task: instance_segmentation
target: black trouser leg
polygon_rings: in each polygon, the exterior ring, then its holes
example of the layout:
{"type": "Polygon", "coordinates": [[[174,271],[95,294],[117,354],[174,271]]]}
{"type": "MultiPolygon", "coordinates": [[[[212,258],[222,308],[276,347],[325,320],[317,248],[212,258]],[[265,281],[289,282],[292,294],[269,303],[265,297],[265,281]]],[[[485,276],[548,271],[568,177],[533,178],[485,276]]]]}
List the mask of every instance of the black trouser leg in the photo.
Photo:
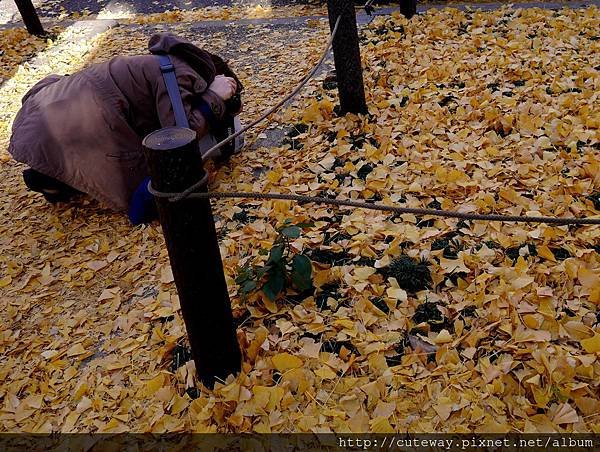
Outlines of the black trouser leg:
{"type": "Polygon", "coordinates": [[[41,173],[33,169],[30,168],[23,171],[23,178],[26,185],[30,190],[41,193],[43,194],[47,201],[52,203],[68,201],[74,196],[81,193],[77,190],[62,182],[41,173]]]}

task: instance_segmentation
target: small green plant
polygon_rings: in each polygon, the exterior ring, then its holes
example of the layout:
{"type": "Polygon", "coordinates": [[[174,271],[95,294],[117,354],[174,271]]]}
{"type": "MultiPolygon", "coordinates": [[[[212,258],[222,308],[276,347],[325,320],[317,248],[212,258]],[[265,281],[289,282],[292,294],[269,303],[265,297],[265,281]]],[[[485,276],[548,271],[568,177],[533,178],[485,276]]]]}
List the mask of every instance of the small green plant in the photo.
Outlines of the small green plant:
{"type": "Polygon", "coordinates": [[[443,257],[447,259],[457,259],[458,254],[463,248],[461,242],[456,238],[454,232],[444,237],[438,239],[433,242],[431,246],[432,251],[443,249],[443,257]]]}
{"type": "Polygon", "coordinates": [[[303,228],[311,226],[311,224],[304,223],[292,225],[290,220],[286,220],[282,226],[278,228],[279,235],[268,252],[269,256],[264,265],[258,266],[248,263],[239,269],[238,274],[235,280],[239,287],[241,295],[246,295],[260,288],[268,298],[273,301],[288,288],[292,287],[301,292],[308,290],[312,287],[312,265],[310,260],[306,255],[297,253],[290,247],[290,240],[300,237],[303,228]]]}

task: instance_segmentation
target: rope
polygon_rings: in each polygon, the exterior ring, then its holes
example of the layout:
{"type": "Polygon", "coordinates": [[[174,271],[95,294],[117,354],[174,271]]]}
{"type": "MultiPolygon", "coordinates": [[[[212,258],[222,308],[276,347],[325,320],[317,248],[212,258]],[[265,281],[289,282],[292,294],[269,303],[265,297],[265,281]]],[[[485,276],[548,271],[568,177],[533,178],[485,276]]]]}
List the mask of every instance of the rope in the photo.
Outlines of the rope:
{"type": "MultiPolygon", "coordinates": [[[[211,192],[207,193],[193,193],[186,196],[187,198],[202,199],[221,199],[226,198],[284,200],[296,201],[300,203],[311,203],[326,204],[341,207],[352,207],[401,214],[427,215],[440,217],[455,218],[466,220],[478,220],[502,222],[540,223],[565,225],[569,224],[580,225],[600,225],[600,218],[551,217],[486,214],[479,214],[424,208],[415,208],[403,207],[343,199],[332,199],[320,197],[290,194],[247,192],[211,192]]],[[[179,193],[167,193],[154,190],[150,182],[147,189],[151,194],[159,198],[167,198],[172,202],[176,202],[179,193]]],[[[206,176],[201,180],[206,181],[206,176]]]]}
{"type": "MultiPolygon", "coordinates": [[[[336,21],[327,44],[320,59],[314,67],[291,93],[282,99],[275,105],[262,114],[259,118],[210,148],[202,157],[203,161],[207,160],[223,146],[269,117],[273,113],[279,109],[287,102],[297,95],[297,94],[315,74],[325,59],[337,32],[341,17],[340,15],[336,21]]],[[[189,187],[174,198],[178,201],[187,197],[203,185],[202,181],[199,182],[189,187]]]]}
{"type": "Polygon", "coordinates": [[[372,14],[375,10],[372,4],[375,1],[373,0],[368,0],[363,7],[367,15],[371,16],[372,14]]]}

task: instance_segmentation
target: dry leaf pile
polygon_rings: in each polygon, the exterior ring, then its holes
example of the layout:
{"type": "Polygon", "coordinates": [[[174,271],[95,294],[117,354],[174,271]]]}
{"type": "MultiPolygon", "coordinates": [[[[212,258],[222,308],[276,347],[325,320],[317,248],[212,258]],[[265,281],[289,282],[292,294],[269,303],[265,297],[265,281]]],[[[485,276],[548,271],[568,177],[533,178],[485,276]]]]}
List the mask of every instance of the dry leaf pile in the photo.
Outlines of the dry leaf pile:
{"type": "MultiPolygon", "coordinates": [[[[19,65],[49,45],[53,45],[52,41],[30,35],[26,29],[16,28],[8,28],[10,29],[0,30],[0,85],[11,78],[19,65]]],[[[54,29],[53,32],[58,33],[60,29],[54,29]]]]}
{"type": "MultiPolygon", "coordinates": [[[[215,201],[223,260],[244,350],[243,374],[207,391],[195,387],[192,362],[186,362],[183,324],[159,226],[131,228],[123,217],[107,213],[90,200],[52,208],[24,190],[18,178],[20,166],[11,161],[3,163],[0,304],[6,323],[1,334],[0,417],[5,430],[46,431],[358,431],[600,432],[600,318],[600,228],[471,222],[406,215],[397,217],[369,211],[296,205],[289,202],[215,201]],[[286,219],[314,223],[291,246],[310,255],[314,263],[314,294],[290,294],[273,304],[258,292],[242,300],[233,281],[239,265],[261,262],[276,235],[275,227],[286,219]],[[400,255],[423,260],[431,275],[431,288],[414,291],[384,270],[400,255]]],[[[593,216],[599,213],[599,16],[597,7],[574,11],[502,9],[494,12],[431,11],[408,22],[399,16],[377,18],[361,38],[370,117],[337,117],[335,92],[315,81],[274,126],[294,126],[285,146],[247,150],[215,173],[212,189],[270,191],[376,200],[386,203],[493,213],[593,216]]],[[[316,59],[326,36],[325,23],[297,34],[293,43],[268,38],[269,29],[258,29],[246,52],[232,63],[247,86],[246,121],[291,88],[316,59]]],[[[144,51],[146,34],[117,29],[96,41],[108,50],[96,57],[90,43],[90,58],[144,51]]],[[[232,46],[226,33],[222,43],[195,36],[195,42],[217,51],[232,46]]],[[[15,93],[33,82],[33,74],[19,71],[14,79],[15,93]]]]}
{"type": "Polygon", "coordinates": [[[273,6],[268,2],[261,1],[251,2],[238,2],[225,6],[206,6],[182,9],[172,5],[166,5],[161,12],[136,12],[136,5],[124,4],[110,4],[102,8],[91,10],[87,8],[76,11],[69,10],[60,4],[58,0],[46,0],[37,7],[38,14],[42,17],[52,18],[57,20],[78,19],[122,19],[126,22],[140,24],[173,23],[185,21],[190,22],[209,20],[229,20],[287,17],[318,15],[327,15],[325,4],[292,4],[285,6],[273,6]]]}
{"type": "Polygon", "coordinates": [[[308,5],[296,4],[284,7],[273,7],[259,3],[254,5],[237,4],[232,6],[224,7],[206,7],[195,9],[189,11],[177,10],[167,11],[163,13],[145,14],[139,14],[129,18],[129,22],[139,24],[144,24],[170,22],[180,22],[185,21],[192,22],[208,20],[224,20],[255,19],[274,18],[295,17],[317,15],[327,15],[327,8],[323,5],[308,5]]]}

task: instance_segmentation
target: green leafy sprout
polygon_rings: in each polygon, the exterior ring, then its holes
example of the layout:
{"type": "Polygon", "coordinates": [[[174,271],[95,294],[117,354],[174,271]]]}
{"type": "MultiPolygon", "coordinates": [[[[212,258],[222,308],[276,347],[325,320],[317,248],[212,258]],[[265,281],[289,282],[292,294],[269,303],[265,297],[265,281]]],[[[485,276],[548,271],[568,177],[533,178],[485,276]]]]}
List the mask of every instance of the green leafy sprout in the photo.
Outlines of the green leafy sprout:
{"type": "Polygon", "coordinates": [[[299,238],[303,228],[313,226],[309,223],[291,224],[291,220],[287,219],[277,230],[279,234],[268,253],[269,257],[264,265],[260,266],[247,263],[238,270],[238,274],[235,280],[240,289],[240,293],[245,296],[258,289],[262,290],[271,301],[275,300],[290,287],[303,292],[313,287],[312,276],[312,264],[309,258],[301,253],[296,253],[290,244],[291,240],[299,238]]]}

